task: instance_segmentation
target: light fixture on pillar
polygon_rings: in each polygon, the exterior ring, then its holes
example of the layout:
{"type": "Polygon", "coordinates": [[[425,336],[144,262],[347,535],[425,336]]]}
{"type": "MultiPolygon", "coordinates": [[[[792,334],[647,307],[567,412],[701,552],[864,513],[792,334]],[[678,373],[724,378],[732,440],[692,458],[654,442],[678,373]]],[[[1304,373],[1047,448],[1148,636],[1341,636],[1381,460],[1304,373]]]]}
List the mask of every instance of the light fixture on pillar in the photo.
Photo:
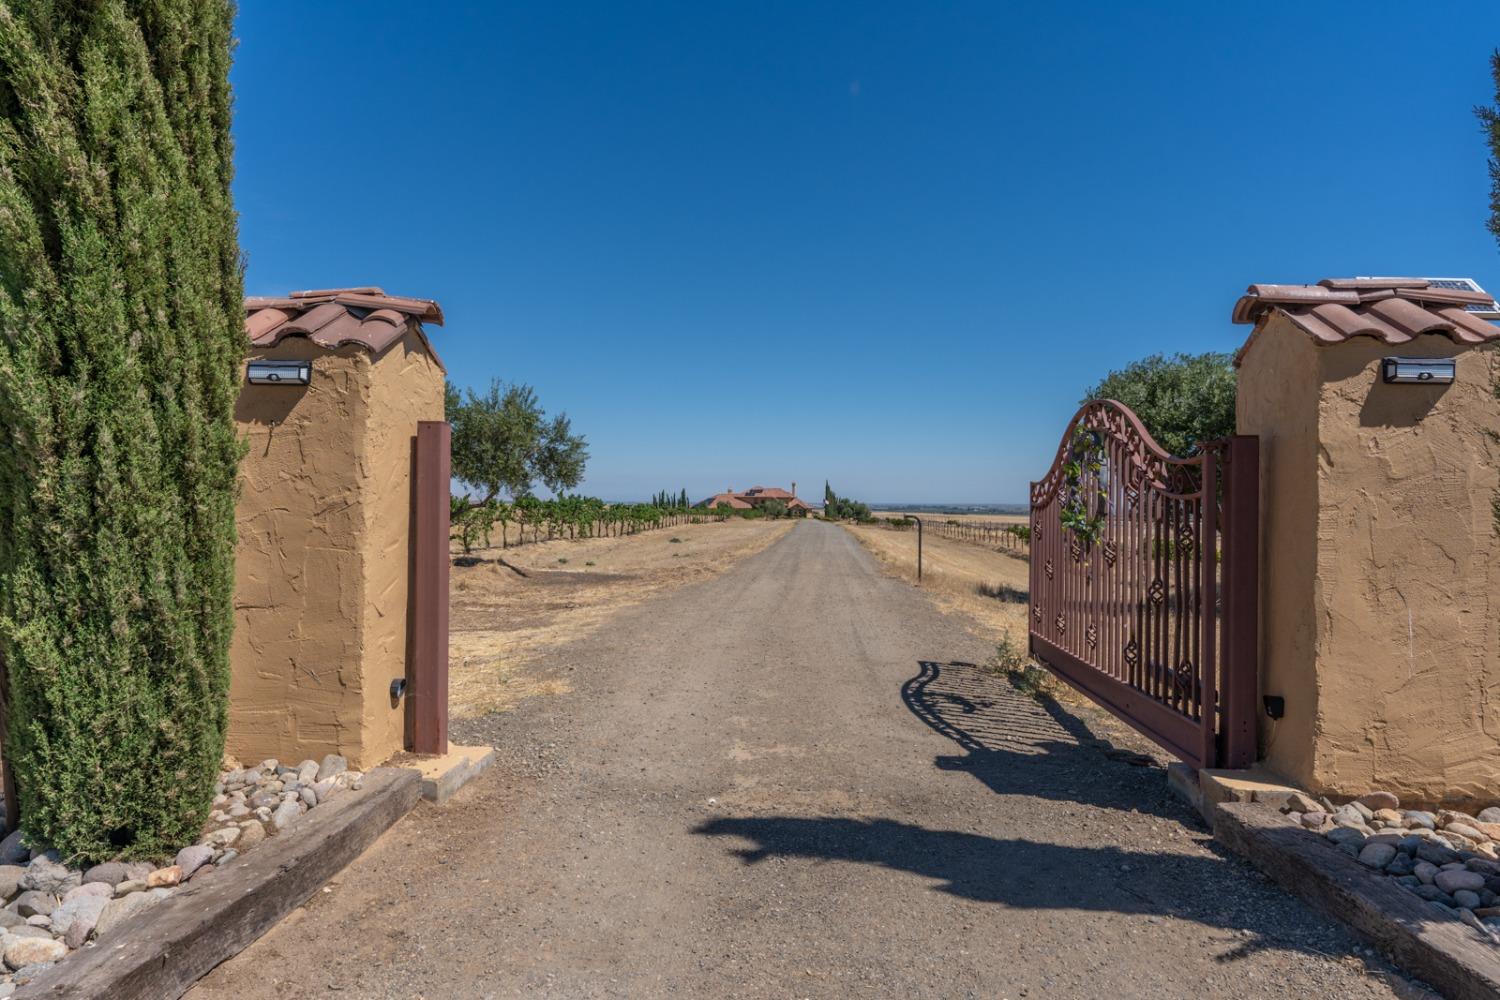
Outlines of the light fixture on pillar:
{"type": "Polygon", "coordinates": [[[311,383],[312,361],[250,361],[247,367],[247,378],[249,383],[259,385],[272,385],[305,386],[311,383]]]}
{"type": "Polygon", "coordinates": [[[1406,384],[1450,384],[1455,380],[1456,361],[1452,358],[1385,357],[1382,362],[1382,378],[1385,383],[1406,384]]]}

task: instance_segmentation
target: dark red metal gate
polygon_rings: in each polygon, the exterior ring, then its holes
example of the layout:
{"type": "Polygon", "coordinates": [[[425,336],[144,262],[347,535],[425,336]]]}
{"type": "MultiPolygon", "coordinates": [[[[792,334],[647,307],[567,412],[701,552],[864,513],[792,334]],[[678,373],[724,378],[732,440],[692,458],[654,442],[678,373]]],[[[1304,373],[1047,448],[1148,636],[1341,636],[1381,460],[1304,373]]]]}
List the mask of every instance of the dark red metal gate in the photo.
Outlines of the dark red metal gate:
{"type": "Polygon", "coordinates": [[[1070,422],[1050,472],[1031,487],[1030,648],[1032,655],[1064,679],[1194,767],[1246,767],[1256,759],[1254,703],[1257,695],[1258,438],[1238,436],[1207,443],[1194,458],[1171,457],[1154,441],[1134,413],[1120,403],[1104,399],[1086,404],[1070,422]]]}

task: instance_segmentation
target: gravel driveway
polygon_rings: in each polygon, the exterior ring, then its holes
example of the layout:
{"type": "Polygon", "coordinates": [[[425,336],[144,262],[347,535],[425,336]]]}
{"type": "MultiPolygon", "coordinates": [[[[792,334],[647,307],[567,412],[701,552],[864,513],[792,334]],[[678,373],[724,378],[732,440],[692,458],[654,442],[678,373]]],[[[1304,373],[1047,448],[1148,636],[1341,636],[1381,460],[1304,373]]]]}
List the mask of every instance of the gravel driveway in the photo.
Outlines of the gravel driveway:
{"type": "Polygon", "coordinates": [[[978,667],[993,651],[909,585],[887,578],[841,528],[810,521],[716,579],[679,590],[622,613],[591,637],[551,650],[542,667],[570,681],[570,695],[532,699],[513,712],[455,724],[454,740],[498,744],[500,763],[444,808],[420,807],[307,905],[188,994],[195,1000],[325,997],[1184,997],[1410,996],[1410,988],[1342,931],[1213,846],[1198,822],[1166,792],[1162,770],[1116,759],[1081,719],[1027,697],[978,667]]]}

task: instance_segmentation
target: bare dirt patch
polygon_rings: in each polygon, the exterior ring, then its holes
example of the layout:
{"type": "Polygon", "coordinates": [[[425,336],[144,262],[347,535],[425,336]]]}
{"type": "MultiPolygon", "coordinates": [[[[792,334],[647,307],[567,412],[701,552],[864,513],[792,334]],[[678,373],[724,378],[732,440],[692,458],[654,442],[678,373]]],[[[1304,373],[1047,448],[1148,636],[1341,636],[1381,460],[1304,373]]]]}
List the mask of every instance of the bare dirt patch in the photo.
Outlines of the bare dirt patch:
{"type": "Polygon", "coordinates": [[[456,559],[451,575],[450,704],[454,718],[507,709],[526,697],[567,693],[571,686],[566,678],[527,670],[532,658],[552,646],[587,635],[617,611],[669,589],[716,576],[743,557],[759,551],[786,534],[792,522],[734,520],[676,526],[625,537],[543,541],[510,548],[490,547],[456,559]]]}

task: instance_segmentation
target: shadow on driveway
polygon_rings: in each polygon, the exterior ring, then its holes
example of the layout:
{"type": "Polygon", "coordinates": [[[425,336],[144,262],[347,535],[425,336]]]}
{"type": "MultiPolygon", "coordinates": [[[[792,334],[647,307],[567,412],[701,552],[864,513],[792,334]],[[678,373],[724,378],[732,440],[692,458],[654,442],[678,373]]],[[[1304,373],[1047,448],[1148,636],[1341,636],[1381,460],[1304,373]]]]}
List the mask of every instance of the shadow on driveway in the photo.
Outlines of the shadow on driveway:
{"type": "MultiPolygon", "coordinates": [[[[992,820],[1036,838],[990,836],[887,819],[793,816],[722,817],[705,822],[693,831],[701,836],[741,838],[749,844],[732,852],[749,866],[774,857],[849,862],[917,875],[935,881],[934,890],[981,903],[1027,909],[1173,917],[1246,935],[1217,961],[1232,961],[1266,948],[1327,953],[1326,925],[1258,875],[1204,843],[1210,853],[1135,849],[1110,843],[1109,812],[1090,816],[1096,846],[1048,842],[1051,832],[1075,821],[1075,810],[1024,801],[1029,798],[1162,816],[1197,826],[1197,817],[1169,796],[1160,767],[1141,767],[1106,756],[1109,746],[1060,705],[1037,700],[971,664],[922,661],[919,674],[902,685],[902,702],[925,724],[953,741],[963,753],[936,757],[936,768],[969,771],[995,795],[1017,797],[1014,807],[1003,807],[992,820]]],[[[1143,831],[1121,829],[1120,842],[1139,841],[1143,831]]]]}
{"type": "Polygon", "coordinates": [[[966,770],[996,794],[1029,796],[1125,811],[1145,812],[1199,827],[1197,815],[1168,795],[1161,768],[1131,766],[1150,759],[1125,751],[1124,760],[1110,759],[1111,744],[1096,737],[1086,723],[1049,698],[1039,699],[1016,689],[1002,679],[969,663],[920,661],[918,674],[902,685],[901,697],[908,710],[931,729],[953,741],[964,753],[936,757],[933,764],[941,770],[966,770]]]}

